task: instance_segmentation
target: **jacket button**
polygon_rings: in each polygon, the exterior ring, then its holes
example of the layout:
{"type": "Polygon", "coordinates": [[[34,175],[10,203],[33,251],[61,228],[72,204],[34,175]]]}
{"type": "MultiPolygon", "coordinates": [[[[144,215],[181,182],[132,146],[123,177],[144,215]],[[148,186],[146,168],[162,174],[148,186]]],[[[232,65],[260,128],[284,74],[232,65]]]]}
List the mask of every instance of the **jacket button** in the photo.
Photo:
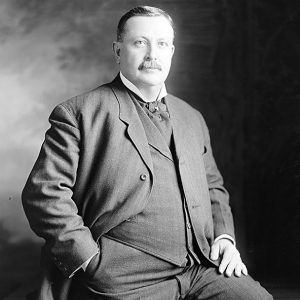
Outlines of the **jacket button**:
{"type": "Polygon", "coordinates": [[[141,180],[144,181],[147,179],[147,175],[145,174],[141,174],[140,177],[141,180]]]}

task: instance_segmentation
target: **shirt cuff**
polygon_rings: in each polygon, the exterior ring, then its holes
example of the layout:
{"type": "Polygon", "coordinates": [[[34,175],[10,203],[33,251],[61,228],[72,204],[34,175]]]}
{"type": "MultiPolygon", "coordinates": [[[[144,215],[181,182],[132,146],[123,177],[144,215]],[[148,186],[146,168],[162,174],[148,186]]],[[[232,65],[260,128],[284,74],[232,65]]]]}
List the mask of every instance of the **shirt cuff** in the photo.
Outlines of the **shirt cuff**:
{"type": "Polygon", "coordinates": [[[69,276],[69,278],[73,277],[76,272],[81,269],[85,272],[88,265],[94,256],[95,256],[100,252],[98,251],[89,258],[81,265],[69,276]]]}
{"type": "Polygon", "coordinates": [[[223,234],[219,235],[219,236],[215,238],[214,242],[216,242],[221,239],[226,239],[230,240],[233,244],[235,246],[236,246],[236,242],[235,242],[234,238],[227,234],[223,234]]]}

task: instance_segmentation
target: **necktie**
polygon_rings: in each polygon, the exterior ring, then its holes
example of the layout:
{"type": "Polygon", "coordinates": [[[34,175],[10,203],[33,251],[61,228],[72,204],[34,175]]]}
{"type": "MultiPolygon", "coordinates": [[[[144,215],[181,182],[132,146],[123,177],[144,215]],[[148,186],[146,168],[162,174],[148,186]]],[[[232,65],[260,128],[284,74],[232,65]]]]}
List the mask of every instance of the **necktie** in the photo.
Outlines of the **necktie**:
{"type": "Polygon", "coordinates": [[[141,102],[139,101],[142,106],[143,107],[147,108],[147,113],[151,118],[155,118],[160,121],[163,121],[170,118],[169,113],[168,113],[166,105],[160,100],[155,100],[157,101],[149,102],[141,102]]]}

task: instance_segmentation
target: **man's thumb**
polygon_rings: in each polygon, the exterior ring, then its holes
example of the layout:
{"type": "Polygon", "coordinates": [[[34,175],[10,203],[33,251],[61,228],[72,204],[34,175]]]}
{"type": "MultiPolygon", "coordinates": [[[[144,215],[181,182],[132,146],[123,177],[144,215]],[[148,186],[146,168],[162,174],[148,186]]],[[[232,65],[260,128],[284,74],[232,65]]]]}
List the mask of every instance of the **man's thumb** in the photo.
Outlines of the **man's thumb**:
{"type": "Polygon", "coordinates": [[[213,244],[211,248],[210,257],[213,260],[217,260],[219,257],[219,245],[217,244],[213,244]]]}

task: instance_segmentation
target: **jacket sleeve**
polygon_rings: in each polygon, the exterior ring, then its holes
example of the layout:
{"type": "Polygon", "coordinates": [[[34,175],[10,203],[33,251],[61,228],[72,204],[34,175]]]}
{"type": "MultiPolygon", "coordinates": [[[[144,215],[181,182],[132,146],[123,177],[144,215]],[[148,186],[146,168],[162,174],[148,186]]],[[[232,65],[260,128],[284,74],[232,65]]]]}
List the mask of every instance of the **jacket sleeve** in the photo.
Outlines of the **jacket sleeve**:
{"type": "Polygon", "coordinates": [[[45,239],[45,248],[46,252],[60,271],[68,277],[91,256],[98,252],[98,245],[94,240],[89,229],[85,226],[82,218],[78,213],[76,204],[72,199],[80,151],[80,134],[75,118],[63,105],[59,105],[54,109],[49,118],[51,126],[47,132],[37,160],[30,174],[22,193],[22,199],[23,207],[32,229],[37,235],[45,239]]]}
{"type": "Polygon", "coordinates": [[[223,185],[223,179],[217,167],[213,154],[210,139],[209,131],[205,122],[202,116],[201,116],[204,139],[204,147],[205,147],[203,156],[208,186],[212,209],[212,214],[214,226],[214,234],[215,238],[222,234],[226,234],[230,235],[235,240],[233,218],[230,206],[229,205],[229,195],[227,191],[223,185]]]}

